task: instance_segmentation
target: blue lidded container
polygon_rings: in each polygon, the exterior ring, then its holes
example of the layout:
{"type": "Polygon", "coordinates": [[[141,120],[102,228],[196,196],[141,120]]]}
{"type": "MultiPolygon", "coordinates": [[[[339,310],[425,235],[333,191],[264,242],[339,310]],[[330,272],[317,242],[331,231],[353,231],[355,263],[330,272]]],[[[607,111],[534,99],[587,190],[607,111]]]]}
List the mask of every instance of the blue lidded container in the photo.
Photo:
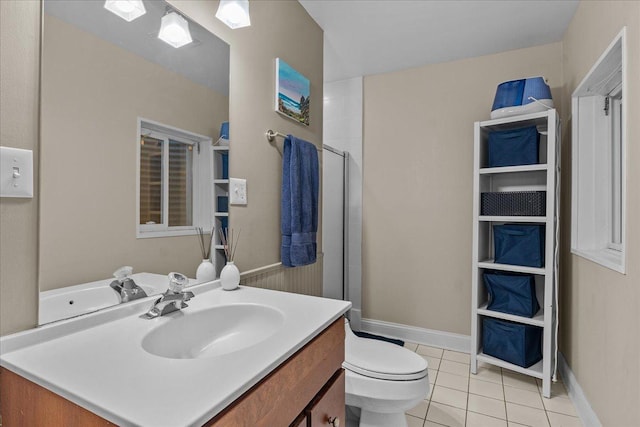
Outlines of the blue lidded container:
{"type": "Polygon", "coordinates": [[[220,138],[229,139],[229,122],[227,121],[223,122],[222,122],[220,129],[220,133],[219,136],[220,138]]]}
{"type": "Polygon", "coordinates": [[[491,119],[543,111],[554,107],[550,88],[543,77],[532,77],[528,78],[508,81],[498,85],[491,111],[491,119]]]}

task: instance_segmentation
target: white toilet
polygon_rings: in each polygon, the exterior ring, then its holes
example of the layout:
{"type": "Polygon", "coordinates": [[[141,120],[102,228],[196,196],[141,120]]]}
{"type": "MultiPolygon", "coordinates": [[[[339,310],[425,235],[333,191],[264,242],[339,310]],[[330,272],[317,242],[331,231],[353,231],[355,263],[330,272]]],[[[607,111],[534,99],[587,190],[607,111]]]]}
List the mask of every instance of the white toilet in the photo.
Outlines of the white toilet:
{"type": "Polygon", "coordinates": [[[429,391],[428,366],[427,361],[415,353],[402,347],[383,341],[358,337],[352,331],[347,320],[345,318],[345,361],[343,365],[346,375],[346,405],[360,409],[360,427],[407,427],[405,412],[425,399],[429,391]]]}

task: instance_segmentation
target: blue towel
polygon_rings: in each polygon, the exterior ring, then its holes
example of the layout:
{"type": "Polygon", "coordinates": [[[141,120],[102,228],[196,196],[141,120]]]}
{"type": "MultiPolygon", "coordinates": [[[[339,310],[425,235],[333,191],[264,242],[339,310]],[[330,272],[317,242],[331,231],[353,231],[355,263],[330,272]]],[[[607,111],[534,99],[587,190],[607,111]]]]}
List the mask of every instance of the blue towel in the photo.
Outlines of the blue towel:
{"type": "Polygon", "coordinates": [[[281,254],[282,265],[290,267],[301,266],[315,263],[317,246],[316,239],[318,219],[319,167],[317,150],[314,145],[306,141],[288,135],[285,139],[284,145],[281,202],[281,231],[282,235],[281,254]]]}

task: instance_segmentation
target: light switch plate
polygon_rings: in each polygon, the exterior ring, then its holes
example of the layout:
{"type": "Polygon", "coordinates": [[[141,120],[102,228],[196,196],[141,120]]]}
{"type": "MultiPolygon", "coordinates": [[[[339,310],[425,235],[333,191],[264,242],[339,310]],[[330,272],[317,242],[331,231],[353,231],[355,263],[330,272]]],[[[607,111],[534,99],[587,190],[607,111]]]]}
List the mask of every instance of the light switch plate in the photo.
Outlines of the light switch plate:
{"type": "Polygon", "coordinates": [[[237,205],[247,205],[247,194],[246,179],[230,178],[229,190],[229,200],[230,204],[237,205]]]}
{"type": "Polygon", "coordinates": [[[6,147],[0,147],[0,197],[33,198],[33,152],[29,150],[6,147]]]}

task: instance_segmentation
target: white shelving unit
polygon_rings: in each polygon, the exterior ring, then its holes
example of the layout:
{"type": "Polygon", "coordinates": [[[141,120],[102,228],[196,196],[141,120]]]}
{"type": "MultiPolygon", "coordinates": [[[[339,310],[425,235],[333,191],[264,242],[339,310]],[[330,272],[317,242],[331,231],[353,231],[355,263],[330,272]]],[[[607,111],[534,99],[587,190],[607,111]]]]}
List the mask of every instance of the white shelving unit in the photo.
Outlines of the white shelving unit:
{"type": "Polygon", "coordinates": [[[216,269],[216,277],[219,277],[221,270],[226,263],[224,248],[221,242],[219,231],[222,227],[229,227],[228,222],[230,219],[228,211],[224,212],[219,210],[218,201],[218,196],[229,196],[229,176],[223,177],[223,155],[229,155],[229,141],[224,139],[220,139],[217,145],[211,146],[213,163],[213,185],[214,225],[215,229],[213,231],[215,234],[213,243],[214,247],[212,256],[214,265],[216,269]]]}
{"type": "Polygon", "coordinates": [[[557,355],[555,338],[557,319],[555,286],[557,261],[556,246],[557,215],[556,194],[559,177],[557,171],[559,136],[557,131],[559,122],[555,109],[549,111],[474,123],[474,152],[472,294],[471,372],[476,374],[479,361],[541,379],[544,397],[550,397],[552,377],[557,355]],[[482,349],[482,321],[487,317],[511,321],[543,328],[542,349],[543,360],[528,368],[524,368],[485,354],[482,349]],[[545,225],[545,262],[543,268],[501,264],[496,264],[493,259],[493,224],[528,223],[545,225]],[[483,282],[483,272],[493,270],[533,274],[535,278],[537,296],[541,309],[531,318],[519,316],[488,310],[488,293],[483,282]],[[540,134],[540,164],[502,167],[487,167],[487,142],[489,132],[526,127],[536,125],[540,134]],[[546,216],[480,216],[480,201],[482,192],[503,191],[532,191],[546,191],[546,216]]]}

